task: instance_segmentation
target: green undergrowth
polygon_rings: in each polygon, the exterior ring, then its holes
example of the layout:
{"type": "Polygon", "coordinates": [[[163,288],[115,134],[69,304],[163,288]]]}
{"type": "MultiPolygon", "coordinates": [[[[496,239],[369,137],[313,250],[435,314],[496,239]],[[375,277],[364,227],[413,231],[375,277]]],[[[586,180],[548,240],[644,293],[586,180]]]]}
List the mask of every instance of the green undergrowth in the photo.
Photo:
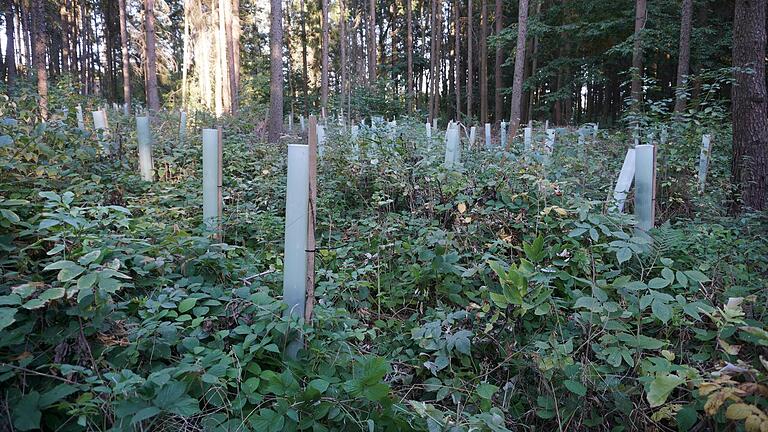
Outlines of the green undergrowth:
{"type": "MultiPolygon", "coordinates": [[[[580,147],[574,131],[560,130],[554,156],[526,155],[516,140],[510,152],[463,146],[461,167],[444,169],[442,134],[427,144],[420,121],[401,120],[393,141],[387,132],[362,129],[359,144],[329,123],[329,140],[319,168],[317,303],[312,327],[286,318],[281,300],[286,144],[302,141],[298,134],[287,135],[280,145],[264,144],[254,114],[224,120],[224,242],[214,243],[201,229],[200,127],[214,126],[210,116],[192,115],[186,140],[178,138],[178,114],[161,112],[153,121],[156,182],[140,181],[132,119],[110,111],[110,135],[77,130],[74,105],[45,124],[35,123],[19,101],[9,101],[0,124],[0,389],[0,424],[11,430],[203,430],[207,431],[356,430],[729,430],[768,427],[766,373],[766,275],[768,271],[767,220],[762,213],[731,218],[721,208],[728,191],[728,133],[717,134],[707,192],[699,197],[695,178],[702,127],[690,122],[669,127],[669,142],[659,146],[658,227],[647,237],[634,232],[630,194],[629,215],[609,214],[607,201],[631,138],[620,131],[603,131],[580,147]],[[302,333],[306,348],[295,362],[282,357],[288,335],[302,333]],[[117,143],[120,157],[104,155],[103,143],[117,143]]],[[[539,147],[545,138],[540,132],[533,137],[539,147]]]]}

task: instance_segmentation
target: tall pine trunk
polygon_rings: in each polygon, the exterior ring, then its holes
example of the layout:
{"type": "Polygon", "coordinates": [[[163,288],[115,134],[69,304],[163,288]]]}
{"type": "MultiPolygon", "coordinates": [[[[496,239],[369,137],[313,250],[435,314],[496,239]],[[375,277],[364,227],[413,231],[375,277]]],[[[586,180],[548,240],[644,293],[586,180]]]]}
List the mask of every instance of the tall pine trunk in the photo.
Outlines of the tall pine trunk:
{"type": "MultiPolygon", "coordinates": [[[[123,87],[123,91],[124,111],[127,116],[130,112],[131,98],[130,69],[130,60],[128,46],[129,42],[127,30],[126,13],[126,0],[119,0],[119,11],[120,29],[121,45],[122,65],[123,87]]],[[[185,2],[185,11],[186,9],[186,0],[185,2]]]]}
{"type": "Polygon", "coordinates": [[[473,24],[474,18],[473,13],[472,0],[468,0],[467,29],[467,70],[466,93],[466,112],[467,118],[470,122],[473,114],[473,90],[474,86],[473,77],[473,63],[474,59],[473,46],[473,24]]]}
{"type": "Polygon", "coordinates": [[[46,33],[44,0],[34,0],[32,15],[34,39],[33,50],[33,58],[37,76],[37,85],[38,93],[40,98],[39,103],[40,114],[42,119],[46,120],[48,116],[48,88],[46,64],[46,33]]]}
{"type": "Polygon", "coordinates": [[[523,77],[525,69],[525,58],[527,31],[528,11],[528,0],[519,0],[518,21],[518,30],[514,74],[512,91],[510,115],[509,138],[507,141],[508,148],[511,144],[512,140],[516,135],[520,124],[521,112],[521,105],[523,81],[523,77]]]}
{"type": "Polygon", "coordinates": [[[679,41],[679,52],[677,72],[676,95],[676,101],[674,109],[674,113],[678,115],[684,111],[686,107],[686,89],[689,71],[690,51],[690,42],[692,22],[692,15],[693,9],[692,0],[683,0],[682,7],[680,36],[679,41]]]}
{"type": "Polygon", "coordinates": [[[237,73],[235,59],[235,46],[240,41],[234,38],[233,29],[233,25],[232,0],[224,0],[225,14],[225,26],[226,48],[226,60],[229,82],[229,95],[230,113],[236,114],[238,109],[238,100],[237,73]]]}
{"type": "Polygon", "coordinates": [[[735,73],[735,82],[732,88],[733,148],[732,171],[732,179],[737,195],[734,201],[734,210],[764,210],[768,208],[768,103],[766,91],[765,59],[766,51],[766,0],[736,0],[735,5],[733,43],[733,66],[737,69],[735,73]]]}
{"type": "Polygon", "coordinates": [[[6,19],[6,69],[7,89],[9,94],[13,93],[16,77],[15,41],[14,26],[14,4],[13,0],[6,0],[5,21],[6,19]]]}
{"type": "Polygon", "coordinates": [[[155,0],[145,0],[145,43],[147,67],[146,68],[147,102],[149,110],[154,113],[160,110],[160,103],[158,90],[157,73],[156,39],[155,28],[155,21],[154,8],[155,0]]]}
{"type": "Polygon", "coordinates": [[[455,73],[455,92],[456,114],[456,120],[461,122],[461,80],[462,76],[461,71],[461,45],[460,4],[459,0],[454,0],[454,28],[455,32],[454,37],[454,43],[455,65],[454,69],[455,73]]]}
{"type": "MultiPolygon", "coordinates": [[[[494,122],[500,122],[503,120],[503,102],[502,91],[504,83],[503,82],[502,65],[504,61],[501,42],[498,38],[497,40],[495,51],[495,59],[494,74],[495,84],[494,105],[495,113],[494,122]]],[[[503,29],[503,0],[495,0],[495,33],[497,37],[499,36],[503,29]]]]}
{"type": "Polygon", "coordinates": [[[302,55],[303,93],[304,107],[303,112],[305,118],[308,118],[309,107],[308,90],[308,82],[309,78],[308,73],[308,59],[307,48],[306,25],[306,18],[305,1],[301,0],[300,4],[301,12],[301,33],[302,55]]]}
{"type": "Polygon", "coordinates": [[[632,67],[631,95],[633,108],[638,109],[642,100],[643,55],[642,36],[642,31],[644,30],[647,18],[646,0],[636,0],[635,17],[634,42],[633,50],[632,67]]]}
{"type": "Polygon", "coordinates": [[[328,16],[329,12],[329,0],[321,0],[321,24],[322,28],[321,57],[321,107],[323,111],[323,114],[327,115],[327,108],[329,88],[329,50],[330,46],[329,27],[329,20],[328,16]]]}
{"type": "Polygon", "coordinates": [[[283,124],[283,67],[282,62],[283,40],[282,13],[282,0],[271,0],[270,23],[270,105],[268,139],[269,143],[277,143],[282,132],[283,124]]]}
{"type": "Polygon", "coordinates": [[[414,108],[413,103],[414,99],[413,60],[413,27],[412,22],[413,18],[412,13],[412,0],[406,0],[406,18],[407,22],[406,24],[407,28],[406,45],[407,79],[407,109],[409,114],[413,112],[414,108]]]}
{"type": "Polygon", "coordinates": [[[369,19],[368,42],[368,58],[369,84],[372,85],[375,83],[377,75],[376,30],[376,0],[369,0],[369,19]]]}
{"type": "Polygon", "coordinates": [[[488,62],[487,41],[488,33],[487,0],[482,0],[481,13],[481,25],[480,48],[480,75],[479,79],[480,83],[480,121],[481,125],[488,122],[488,62]]]}

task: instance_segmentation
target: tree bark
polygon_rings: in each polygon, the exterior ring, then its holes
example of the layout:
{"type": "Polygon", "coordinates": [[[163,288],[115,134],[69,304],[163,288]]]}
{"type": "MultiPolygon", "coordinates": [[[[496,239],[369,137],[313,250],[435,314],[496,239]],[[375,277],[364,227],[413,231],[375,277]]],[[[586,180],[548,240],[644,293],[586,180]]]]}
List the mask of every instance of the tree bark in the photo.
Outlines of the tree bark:
{"type": "Polygon", "coordinates": [[[407,66],[407,109],[409,114],[413,113],[414,109],[413,103],[414,99],[413,60],[413,47],[412,0],[406,0],[407,30],[406,48],[407,66]]]}
{"type": "Polygon", "coordinates": [[[521,101],[523,82],[523,78],[525,67],[525,56],[527,32],[528,10],[528,0],[519,0],[518,23],[518,31],[516,48],[515,67],[514,71],[511,106],[510,123],[508,133],[507,148],[511,146],[512,140],[516,135],[520,124],[521,110],[521,101]]]}
{"type": "Polygon", "coordinates": [[[638,109],[642,100],[643,55],[642,35],[647,19],[646,0],[636,0],[635,17],[634,42],[632,64],[632,68],[631,95],[633,103],[633,108],[638,109]]]}
{"type": "Polygon", "coordinates": [[[238,109],[238,95],[237,78],[235,62],[235,45],[240,43],[234,38],[233,29],[233,17],[232,8],[233,10],[232,0],[224,0],[225,16],[226,55],[227,68],[229,80],[229,102],[231,114],[236,114],[238,109]]]}
{"type": "Polygon", "coordinates": [[[344,102],[346,93],[347,83],[347,33],[346,29],[347,21],[347,13],[344,0],[339,0],[340,15],[339,18],[339,66],[340,70],[339,95],[339,108],[343,111],[344,102]]]}
{"type": "Polygon", "coordinates": [[[760,211],[768,208],[768,102],[766,92],[765,57],[766,53],[766,0],[736,0],[735,5],[733,43],[733,67],[738,68],[735,72],[735,83],[732,88],[733,145],[732,178],[736,194],[732,211],[753,210],[760,211]]]}
{"type": "Polygon", "coordinates": [[[306,28],[306,17],[305,4],[304,0],[301,0],[300,4],[301,10],[301,37],[302,49],[303,85],[304,113],[304,119],[308,118],[309,107],[308,92],[308,82],[309,78],[308,73],[308,62],[306,28]]]}
{"type": "Polygon", "coordinates": [[[461,122],[461,80],[462,76],[461,71],[461,39],[460,4],[459,0],[454,0],[454,28],[455,32],[454,36],[455,72],[455,92],[456,114],[456,120],[461,122]]]}
{"type": "MultiPolygon", "coordinates": [[[[119,12],[121,44],[122,64],[123,88],[123,92],[124,110],[126,115],[130,114],[131,96],[130,71],[130,60],[128,46],[129,42],[127,30],[126,13],[126,0],[119,0],[119,12]]],[[[186,0],[184,7],[186,11],[186,0]]]]}
{"type": "Polygon", "coordinates": [[[369,56],[368,60],[369,74],[369,84],[372,85],[375,83],[377,75],[376,31],[376,0],[369,0],[369,25],[368,46],[369,56]]]}
{"type": "Polygon", "coordinates": [[[218,24],[217,67],[217,84],[220,88],[221,96],[221,111],[217,115],[224,113],[232,113],[231,93],[229,85],[225,82],[229,77],[227,37],[226,27],[227,15],[226,11],[228,0],[219,0],[218,9],[218,24]]]}
{"type": "Polygon", "coordinates": [[[37,87],[40,99],[39,102],[40,115],[43,120],[47,120],[48,116],[48,88],[46,64],[46,36],[45,13],[44,6],[45,0],[34,0],[32,15],[34,40],[33,49],[33,61],[37,75],[37,87]]]}
{"type": "Polygon", "coordinates": [[[322,111],[326,116],[329,88],[329,50],[330,46],[329,27],[329,20],[328,16],[329,12],[329,4],[328,0],[321,0],[321,25],[322,29],[321,56],[321,107],[322,111]]]}
{"type": "Polygon", "coordinates": [[[14,24],[14,0],[7,0],[6,3],[5,17],[6,21],[6,69],[7,89],[9,96],[12,92],[15,85],[16,75],[15,43],[14,24]]]}
{"type": "Polygon", "coordinates": [[[488,122],[488,62],[487,41],[488,33],[487,0],[482,0],[481,13],[481,26],[480,49],[480,75],[479,79],[480,83],[480,123],[482,125],[488,122]]]}
{"type": "Polygon", "coordinates": [[[685,111],[686,105],[686,89],[689,71],[690,51],[690,42],[692,23],[692,17],[693,9],[692,0],[683,0],[682,4],[681,25],[679,44],[679,54],[677,72],[676,95],[676,101],[674,109],[674,113],[678,115],[685,111]]]}
{"type": "MultiPolygon", "coordinates": [[[[494,122],[501,122],[503,119],[503,102],[502,91],[504,83],[503,82],[502,65],[504,61],[501,42],[497,39],[495,54],[494,79],[495,79],[495,95],[494,105],[495,113],[494,122]]],[[[495,33],[498,38],[503,29],[503,0],[495,0],[495,33]]]]}
{"type": "Polygon", "coordinates": [[[145,0],[145,32],[146,56],[147,66],[146,71],[147,75],[146,79],[147,87],[147,102],[150,112],[157,112],[160,108],[160,102],[158,90],[157,73],[156,41],[154,8],[155,0],[145,0]]]}
{"type": "Polygon", "coordinates": [[[270,23],[270,77],[270,113],[268,139],[269,143],[277,143],[282,132],[283,124],[283,67],[282,62],[283,40],[282,15],[282,0],[271,0],[270,23]]]}
{"type": "Polygon", "coordinates": [[[473,22],[474,20],[472,4],[472,0],[468,0],[467,29],[467,70],[466,93],[467,104],[466,109],[466,116],[470,122],[473,114],[473,90],[474,86],[473,77],[473,63],[474,59],[473,48],[473,22]]]}

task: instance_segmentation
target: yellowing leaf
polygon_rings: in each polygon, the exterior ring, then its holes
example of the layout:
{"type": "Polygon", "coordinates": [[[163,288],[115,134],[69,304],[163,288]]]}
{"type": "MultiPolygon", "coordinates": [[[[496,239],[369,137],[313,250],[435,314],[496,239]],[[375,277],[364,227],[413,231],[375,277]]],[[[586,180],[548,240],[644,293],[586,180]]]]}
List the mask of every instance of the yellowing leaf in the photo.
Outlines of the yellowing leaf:
{"type": "Polygon", "coordinates": [[[462,214],[466,212],[467,208],[466,204],[462,202],[457,205],[458,211],[462,214]]]}
{"type": "Polygon", "coordinates": [[[749,404],[743,403],[735,403],[730,405],[727,409],[725,414],[728,419],[735,420],[741,420],[745,419],[751,415],[755,407],[749,404]]]}

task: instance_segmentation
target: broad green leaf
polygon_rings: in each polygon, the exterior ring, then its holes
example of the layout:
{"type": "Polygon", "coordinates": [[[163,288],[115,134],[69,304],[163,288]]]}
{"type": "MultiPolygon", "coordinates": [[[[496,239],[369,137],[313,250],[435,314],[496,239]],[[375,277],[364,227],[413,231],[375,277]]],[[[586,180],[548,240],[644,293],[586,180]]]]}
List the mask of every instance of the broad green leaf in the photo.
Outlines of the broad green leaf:
{"type": "Polygon", "coordinates": [[[38,298],[46,302],[64,297],[65,292],[65,288],[50,288],[42,293],[38,298]]]}
{"type": "Polygon", "coordinates": [[[663,405],[674,389],[685,382],[685,378],[680,377],[674,374],[665,374],[663,375],[657,375],[649,385],[647,393],[647,399],[651,407],[657,407],[663,405]]]}
{"type": "Polygon", "coordinates": [[[617,249],[616,256],[619,264],[621,264],[627,261],[631,258],[632,254],[632,253],[631,249],[625,247],[618,250],[617,249]]]}
{"type": "Polygon", "coordinates": [[[63,383],[58,385],[52,389],[42,394],[39,401],[39,405],[41,408],[45,408],[56,403],[64,400],[68,396],[78,391],[78,388],[69,384],[63,383]]]}
{"type": "Polygon", "coordinates": [[[154,406],[150,406],[142,409],[133,416],[131,420],[131,424],[135,424],[153,417],[161,412],[159,408],[154,406]]]}
{"type": "Polygon", "coordinates": [[[14,428],[19,431],[36,430],[40,428],[41,414],[39,404],[40,394],[36,391],[31,391],[31,392],[23,396],[15,406],[11,408],[13,423],[14,428]]]}
{"type": "Polygon", "coordinates": [[[180,302],[178,308],[179,312],[184,313],[192,309],[195,305],[198,299],[199,298],[186,298],[180,302]]]}
{"type": "Polygon", "coordinates": [[[706,276],[706,275],[701,272],[697,270],[688,270],[690,271],[685,271],[684,274],[690,279],[700,283],[707,282],[711,280],[706,276]]]}
{"type": "Polygon", "coordinates": [[[498,391],[499,387],[492,384],[486,383],[482,383],[477,386],[476,391],[479,397],[489,400],[492,399],[493,395],[498,391]]]}
{"type": "Polygon", "coordinates": [[[90,252],[82,256],[78,259],[78,263],[82,265],[87,265],[93,262],[98,259],[101,254],[101,250],[97,249],[90,252]]]}
{"type": "Polygon", "coordinates": [[[652,278],[648,283],[649,288],[654,289],[659,289],[667,287],[671,282],[671,280],[663,278],[652,278]]]}
{"type": "Polygon", "coordinates": [[[587,392],[587,387],[580,382],[572,380],[564,380],[564,384],[567,389],[573,393],[579,396],[585,396],[587,392]]]}
{"type": "Polygon", "coordinates": [[[0,330],[1,330],[9,326],[15,322],[15,315],[17,310],[13,308],[0,308],[0,330]]]}

